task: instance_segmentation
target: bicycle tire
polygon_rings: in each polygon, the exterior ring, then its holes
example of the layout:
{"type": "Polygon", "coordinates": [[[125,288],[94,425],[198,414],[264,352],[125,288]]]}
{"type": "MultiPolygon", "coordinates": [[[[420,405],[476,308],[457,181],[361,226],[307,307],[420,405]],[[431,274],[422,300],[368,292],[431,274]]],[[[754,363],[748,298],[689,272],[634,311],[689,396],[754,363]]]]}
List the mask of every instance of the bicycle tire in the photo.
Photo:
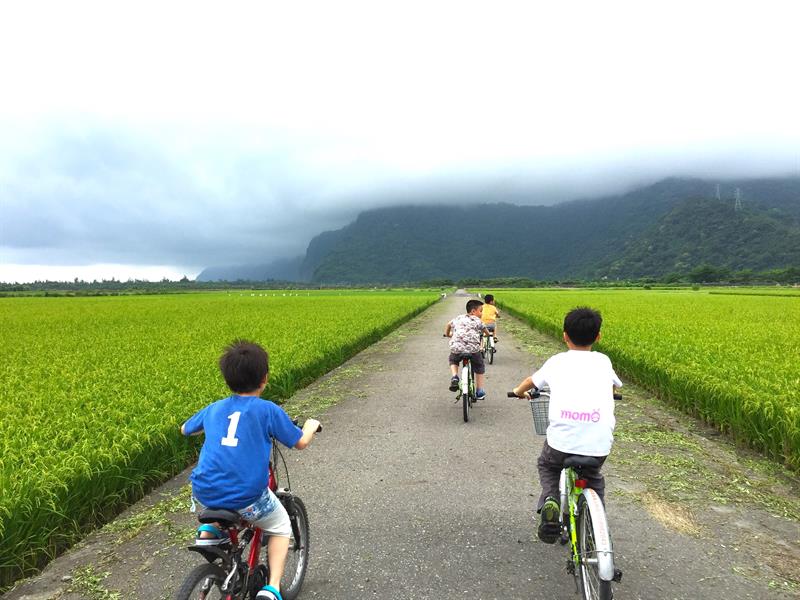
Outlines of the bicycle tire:
{"type": "Polygon", "coordinates": [[[175,600],[189,600],[193,599],[210,600],[214,600],[221,599],[225,597],[220,588],[225,579],[226,574],[222,568],[215,564],[208,563],[199,565],[192,570],[187,576],[175,596],[175,600]]]}
{"type": "Polygon", "coordinates": [[[465,422],[469,422],[470,416],[471,401],[470,394],[469,383],[467,383],[467,389],[464,391],[463,377],[469,377],[469,372],[467,367],[463,367],[461,372],[462,382],[460,384],[464,423],[465,422]]]}
{"type": "Polygon", "coordinates": [[[489,356],[489,364],[493,364],[495,352],[495,348],[493,342],[489,342],[487,352],[489,356]]]}
{"type": "Polygon", "coordinates": [[[284,600],[295,600],[299,594],[307,571],[310,546],[310,528],[307,510],[301,498],[291,495],[282,500],[292,521],[293,531],[283,575],[281,579],[281,594],[284,600]]]}
{"type": "MultiPolygon", "coordinates": [[[[604,511],[598,497],[594,507],[588,502],[585,495],[581,495],[578,502],[576,527],[580,559],[579,570],[580,588],[584,600],[612,600],[613,596],[611,585],[611,581],[601,579],[597,560],[598,556],[597,545],[604,536],[608,540],[608,530],[604,511]],[[595,561],[591,564],[589,560],[595,561]]],[[[590,492],[596,494],[593,490],[587,490],[583,493],[590,492]]]]}

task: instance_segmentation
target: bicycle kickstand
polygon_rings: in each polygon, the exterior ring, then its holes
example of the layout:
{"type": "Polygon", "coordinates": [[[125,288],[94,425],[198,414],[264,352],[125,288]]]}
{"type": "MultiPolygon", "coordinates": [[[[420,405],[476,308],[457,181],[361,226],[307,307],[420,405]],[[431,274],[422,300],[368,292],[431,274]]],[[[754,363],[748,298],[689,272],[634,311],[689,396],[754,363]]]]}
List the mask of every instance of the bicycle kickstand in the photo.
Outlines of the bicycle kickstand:
{"type": "Polygon", "coordinates": [[[576,594],[580,594],[580,587],[579,589],[578,579],[574,560],[571,556],[567,561],[567,573],[573,576],[572,578],[576,587],[576,594]]]}

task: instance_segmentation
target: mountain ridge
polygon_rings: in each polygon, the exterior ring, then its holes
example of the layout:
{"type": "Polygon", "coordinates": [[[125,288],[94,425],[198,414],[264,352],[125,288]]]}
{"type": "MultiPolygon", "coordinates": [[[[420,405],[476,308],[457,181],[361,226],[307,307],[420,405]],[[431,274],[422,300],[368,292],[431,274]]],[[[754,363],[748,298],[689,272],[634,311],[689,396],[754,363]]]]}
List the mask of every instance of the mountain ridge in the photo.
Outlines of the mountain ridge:
{"type": "Polygon", "coordinates": [[[708,264],[732,270],[759,270],[800,266],[800,177],[727,181],[721,184],[718,200],[716,183],[700,179],[671,178],[616,196],[574,200],[550,206],[521,206],[503,202],[463,206],[397,206],[363,211],[353,222],[338,230],[324,232],[312,239],[304,256],[291,262],[298,266],[291,280],[325,284],[395,284],[437,279],[520,277],[549,280],[658,277],[708,264]],[[735,189],[741,190],[742,210],[735,210],[735,189]]]}

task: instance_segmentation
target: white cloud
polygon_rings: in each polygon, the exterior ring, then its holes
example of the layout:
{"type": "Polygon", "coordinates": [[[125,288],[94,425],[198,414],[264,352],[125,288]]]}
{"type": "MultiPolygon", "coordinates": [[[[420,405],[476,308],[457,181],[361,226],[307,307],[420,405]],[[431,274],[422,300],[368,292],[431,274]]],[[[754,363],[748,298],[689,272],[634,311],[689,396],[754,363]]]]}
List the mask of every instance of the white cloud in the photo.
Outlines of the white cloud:
{"type": "Polygon", "coordinates": [[[195,268],[300,252],[313,234],[342,224],[359,210],[409,197],[420,198],[485,189],[527,190],[532,202],[624,188],[634,182],[675,174],[752,175],[800,172],[800,79],[796,75],[800,4],[770,0],[758,3],[700,2],[498,2],[308,3],[230,2],[223,5],[192,2],[9,2],[0,5],[0,65],[5,91],[0,100],[0,246],[21,263],[69,263],[178,264],[195,268]]]}

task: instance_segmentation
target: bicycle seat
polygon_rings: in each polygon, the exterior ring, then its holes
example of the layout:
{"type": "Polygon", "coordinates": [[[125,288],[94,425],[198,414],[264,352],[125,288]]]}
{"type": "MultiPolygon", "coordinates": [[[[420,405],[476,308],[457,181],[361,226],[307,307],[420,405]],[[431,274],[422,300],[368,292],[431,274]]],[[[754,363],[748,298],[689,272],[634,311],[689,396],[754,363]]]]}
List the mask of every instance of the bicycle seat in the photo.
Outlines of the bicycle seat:
{"type": "Polygon", "coordinates": [[[565,460],[563,464],[564,467],[571,467],[579,470],[583,468],[601,468],[602,463],[598,458],[589,456],[576,455],[572,455],[565,460]]]}
{"type": "Polygon", "coordinates": [[[198,521],[202,523],[211,523],[218,522],[225,528],[237,525],[241,522],[241,516],[237,512],[225,509],[205,509],[198,514],[198,521]]]}
{"type": "Polygon", "coordinates": [[[471,359],[472,358],[472,354],[468,353],[462,353],[458,355],[458,359],[459,361],[471,359]]]}

